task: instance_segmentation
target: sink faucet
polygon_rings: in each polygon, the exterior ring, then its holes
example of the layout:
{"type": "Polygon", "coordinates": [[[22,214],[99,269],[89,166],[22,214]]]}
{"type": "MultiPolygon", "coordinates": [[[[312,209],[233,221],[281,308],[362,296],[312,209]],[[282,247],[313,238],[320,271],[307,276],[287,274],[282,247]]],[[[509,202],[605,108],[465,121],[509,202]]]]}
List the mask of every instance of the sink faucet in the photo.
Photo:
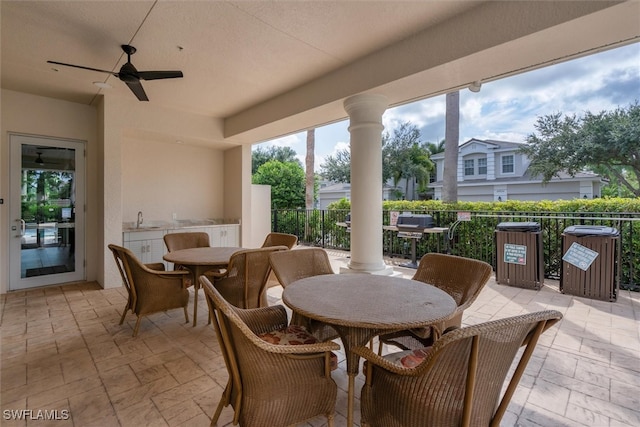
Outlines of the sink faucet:
{"type": "Polygon", "coordinates": [[[139,211],[137,215],[137,221],[136,228],[138,228],[141,226],[139,225],[143,223],[143,216],[142,211],[139,211]]]}

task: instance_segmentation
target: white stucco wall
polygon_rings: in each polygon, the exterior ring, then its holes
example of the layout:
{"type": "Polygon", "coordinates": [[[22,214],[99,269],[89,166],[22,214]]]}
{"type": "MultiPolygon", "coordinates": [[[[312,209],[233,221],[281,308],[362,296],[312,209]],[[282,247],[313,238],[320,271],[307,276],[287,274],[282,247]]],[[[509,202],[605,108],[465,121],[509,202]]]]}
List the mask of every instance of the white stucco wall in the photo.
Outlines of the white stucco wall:
{"type": "Polygon", "coordinates": [[[208,148],[174,143],[162,143],[123,138],[122,151],[122,181],[123,221],[136,221],[138,211],[142,211],[145,221],[171,221],[175,212],[177,219],[190,219],[223,218],[222,204],[224,176],[223,153],[219,150],[213,150],[208,148]]]}
{"type": "Polygon", "coordinates": [[[86,244],[87,280],[95,280],[105,287],[120,287],[121,281],[107,244],[122,242],[122,221],[135,220],[135,214],[142,209],[146,219],[170,220],[175,212],[179,218],[193,217],[212,218],[248,218],[251,213],[249,193],[251,160],[250,146],[218,145],[207,142],[222,137],[222,121],[205,116],[159,108],[150,103],[112,97],[100,98],[94,107],[16,92],[2,90],[1,108],[2,140],[0,148],[0,197],[6,201],[0,208],[0,281],[0,293],[6,292],[8,287],[8,244],[9,156],[8,132],[13,132],[87,141],[87,179],[86,244]],[[183,146],[153,138],[154,134],[176,136],[174,140],[197,141],[183,146]],[[230,180],[236,183],[230,189],[224,187],[230,180]]]}
{"type": "MultiPolygon", "coordinates": [[[[94,107],[6,90],[2,90],[0,103],[1,111],[1,131],[2,135],[0,150],[0,195],[4,200],[4,204],[0,205],[0,277],[0,293],[4,293],[8,290],[9,274],[9,256],[8,251],[9,225],[12,220],[9,216],[9,147],[8,132],[20,133],[86,141],[87,159],[86,187],[87,195],[95,194],[97,187],[97,175],[91,165],[95,165],[97,155],[97,111],[94,107]]],[[[97,250],[95,246],[86,245],[86,274],[88,280],[95,280],[97,275],[97,250]]],[[[86,232],[96,234],[97,220],[97,208],[96,199],[87,197],[86,224],[86,232]]]]}

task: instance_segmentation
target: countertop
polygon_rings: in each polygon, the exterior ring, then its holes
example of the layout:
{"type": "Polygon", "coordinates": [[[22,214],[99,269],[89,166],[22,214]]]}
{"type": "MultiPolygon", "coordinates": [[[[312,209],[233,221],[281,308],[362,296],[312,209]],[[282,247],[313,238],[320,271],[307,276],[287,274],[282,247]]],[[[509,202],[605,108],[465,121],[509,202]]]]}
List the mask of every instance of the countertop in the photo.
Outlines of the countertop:
{"type": "Polygon", "coordinates": [[[136,226],[136,222],[123,222],[123,232],[133,232],[157,230],[165,230],[186,229],[190,228],[220,225],[237,225],[241,222],[236,219],[190,219],[188,220],[160,221],[145,221],[138,227],[136,226]]]}

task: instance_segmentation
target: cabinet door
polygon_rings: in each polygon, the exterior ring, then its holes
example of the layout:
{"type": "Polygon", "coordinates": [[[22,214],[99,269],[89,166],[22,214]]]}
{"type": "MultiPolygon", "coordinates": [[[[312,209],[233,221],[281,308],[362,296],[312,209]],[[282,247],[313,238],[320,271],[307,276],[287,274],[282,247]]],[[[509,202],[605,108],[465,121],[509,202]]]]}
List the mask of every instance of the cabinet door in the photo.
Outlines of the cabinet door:
{"type": "Polygon", "coordinates": [[[226,246],[237,247],[235,246],[240,246],[239,239],[239,225],[231,225],[224,227],[226,228],[225,232],[226,238],[226,246]]]}
{"type": "Polygon", "coordinates": [[[124,237],[123,246],[132,251],[135,256],[143,263],[148,263],[163,262],[162,258],[165,252],[165,247],[162,232],[153,231],[155,232],[146,232],[126,233],[130,235],[124,237]]]}
{"type": "MultiPolygon", "coordinates": [[[[165,252],[165,247],[163,239],[154,239],[146,241],[146,248],[145,259],[144,263],[151,263],[164,262],[162,258],[165,252]]],[[[166,268],[166,262],[165,265],[166,268]]]]}
{"type": "Polygon", "coordinates": [[[222,227],[218,226],[213,226],[215,227],[210,227],[208,231],[210,236],[210,246],[215,247],[219,247],[223,246],[222,241],[222,233],[221,231],[222,227]]]}
{"type": "Polygon", "coordinates": [[[136,240],[132,241],[124,242],[124,247],[130,250],[137,258],[143,262],[146,251],[146,242],[142,240],[136,240]]]}

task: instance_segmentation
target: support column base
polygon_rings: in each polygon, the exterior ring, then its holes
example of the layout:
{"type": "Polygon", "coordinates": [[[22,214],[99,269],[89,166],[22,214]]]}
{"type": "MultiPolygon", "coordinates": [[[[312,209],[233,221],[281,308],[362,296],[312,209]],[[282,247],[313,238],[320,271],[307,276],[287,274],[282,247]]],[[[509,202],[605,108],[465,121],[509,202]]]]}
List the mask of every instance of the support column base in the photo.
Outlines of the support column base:
{"type": "Polygon", "coordinates": [[[394,271],[393,267],[389,266],[386,266],[382,269],[375,270],[359,269],[354,268],[350,265],[346,267],[340,267],[339,274],[364,274],[381,275],[386,276],[397,277],[402,276],[402,273],[394,271]]]}

